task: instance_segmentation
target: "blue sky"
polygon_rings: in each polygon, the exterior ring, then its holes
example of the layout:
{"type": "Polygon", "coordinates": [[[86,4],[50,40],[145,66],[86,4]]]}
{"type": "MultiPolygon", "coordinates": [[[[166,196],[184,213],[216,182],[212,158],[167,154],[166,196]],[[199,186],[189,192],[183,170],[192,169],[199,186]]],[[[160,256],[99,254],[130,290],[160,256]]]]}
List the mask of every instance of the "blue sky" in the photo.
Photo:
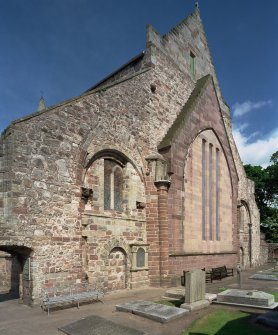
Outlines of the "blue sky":
{"type": "MultiPolygon", "coordinates": [[[[42,93],[48,107],[80,94],[143,50],[145,47],[146,25],[150,24],[163,35],[194,10],[194,0],[108,0],[104,1],[98,0],[0,0],[0,132],[12,121],[33,112],[37,109],[39,99],[42,93]]],[[[200,10],[223,95],[232,112],[234,134],[243,162],[254,164],[267,165],[271,154],[278,149],[278,0],[199,0],[200,10]]]]}

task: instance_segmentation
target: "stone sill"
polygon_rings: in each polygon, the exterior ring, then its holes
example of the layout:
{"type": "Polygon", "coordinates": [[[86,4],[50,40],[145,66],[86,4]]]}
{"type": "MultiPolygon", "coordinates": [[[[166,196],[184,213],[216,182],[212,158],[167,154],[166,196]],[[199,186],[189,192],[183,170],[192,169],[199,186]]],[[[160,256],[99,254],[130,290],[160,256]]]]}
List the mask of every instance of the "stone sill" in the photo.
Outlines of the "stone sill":
{"type": "Polygon", "coordinates": [[[146,219],[128,218],[130,217],[120,216],[111,216],[103,214],[99,214],[85,211],[85,212],[82,213],[82,216],[88,216],[104,218],[109,219],[123,220],[134,221],[139,222],[146,223],[146,219]]]}
{"type": "Polygon", "coordinates": [[[130,272],[134,272],[145,271],[149,271],[149,268],[147,267],[143,267],[141,268],[136,268],[130,269],[130,272]]]}
{"type": "Polygon", "coordinates": [[[192,256],[199,256],[214,255],[218,255],[233,254],[237,254],[237,252],[235,251],[225,251],[221,252],[210,252],[206,253],[192,252],[184,252],[169,254],[169,257],[175,257],[192,256]]]}

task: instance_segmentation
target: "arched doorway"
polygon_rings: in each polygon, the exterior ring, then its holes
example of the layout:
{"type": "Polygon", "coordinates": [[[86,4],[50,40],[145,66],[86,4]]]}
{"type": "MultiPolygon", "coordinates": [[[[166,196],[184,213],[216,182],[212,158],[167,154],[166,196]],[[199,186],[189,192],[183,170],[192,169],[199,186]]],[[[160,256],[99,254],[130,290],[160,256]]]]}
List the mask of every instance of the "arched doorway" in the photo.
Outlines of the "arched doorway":
{"type": "MultiPolygon", "coordinates": [[[[15,299],[20,298],[24,304],[28,305],[32,304],[32,288],[31,265],[31,257],[32,249],[24,246],[8,245],[10,246],[0,245],[0,251],[4,252],[5,262],[5,282],[8,289],[6,293],[7,299],[15,299]]],[[[2,259],[2,266],[3,264],[3,257],[2,259]]],[[[4,296],[1,297],[4,299],[4,296]]]]}
{"type": "Polygon", "coordinates": [[[108,272],[108,290],[111,291],[115,290],[124,289],[127,287],[127,259],[125,251],[122,248],[116,247],[111,250],[111,251],[108,258],[109,258],[108,272]]]}

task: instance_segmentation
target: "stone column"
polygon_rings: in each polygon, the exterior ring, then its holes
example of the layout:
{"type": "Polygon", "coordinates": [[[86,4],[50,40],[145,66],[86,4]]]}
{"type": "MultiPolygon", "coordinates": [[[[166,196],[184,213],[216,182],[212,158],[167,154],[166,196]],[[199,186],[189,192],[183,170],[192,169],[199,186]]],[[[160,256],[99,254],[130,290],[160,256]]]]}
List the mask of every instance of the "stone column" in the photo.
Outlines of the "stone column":
{"type": "Polygon", "coordinates": [[[150,279],[152,285],[167,285],[169,280],[168,276],[169,270],[169,249],[168,226],[168,191],[170,184],[169,178],[167,172],[167,162],[161,154],[157,153],[153,153],[146,158],[148,165],[148,176],[150,183],[149,189],[151,202],[147,203],[147,215],[149,210],[149,217],[147,216],[147,227],[148,243],[150,243],[149,259],[150,279]]]}
{"type": "Polygon", "coordinates": [[[159,254],[160,282],[161,287],[168,284],[169,264],[169,251],[168,218],[168,190],[170,185],[170,181],[166,180],[155,181],[155,186],[157,187],[158,197],[158,210],[159,232],[159,247],[160,251],[159,254]]]}

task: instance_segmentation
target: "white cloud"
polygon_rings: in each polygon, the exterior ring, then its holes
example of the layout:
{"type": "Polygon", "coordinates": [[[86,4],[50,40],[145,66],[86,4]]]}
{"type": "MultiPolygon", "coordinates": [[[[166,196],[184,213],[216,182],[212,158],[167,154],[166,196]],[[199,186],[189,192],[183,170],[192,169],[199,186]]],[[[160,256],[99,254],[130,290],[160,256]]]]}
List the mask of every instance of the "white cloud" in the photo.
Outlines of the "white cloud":
{"type": "Polygon", "coordinates": [[[235,127],[236,129],[242,132],[244,130],[249,126],[249,123],[243,123],[239,125],[236,124],[235,127]]]}
{"type": "Polygon", "coordinates": [[[271,163],[269,161],[272,154],[278,150],[278,127],[272,132],[264,139],[258,139],[253,142],[250,142],[250,138],[255,137],[251,135],[249,136],[244,136],[240,129],[237,128],[233,130],[233,134],[239,153],[244,164],[259,165],[265,167],[271,163]]]}
{"type": "Polygon", "coordinates": [[[257,101],[259,102],[246,101],[242,103],[240,103],[236,102],[232,107],[234,117],[239,117],[253,110],[259,109],[263,107],[268,106],[272,104],[272,101],[270,100],[266,100],[268,101],[257,101]]]}

